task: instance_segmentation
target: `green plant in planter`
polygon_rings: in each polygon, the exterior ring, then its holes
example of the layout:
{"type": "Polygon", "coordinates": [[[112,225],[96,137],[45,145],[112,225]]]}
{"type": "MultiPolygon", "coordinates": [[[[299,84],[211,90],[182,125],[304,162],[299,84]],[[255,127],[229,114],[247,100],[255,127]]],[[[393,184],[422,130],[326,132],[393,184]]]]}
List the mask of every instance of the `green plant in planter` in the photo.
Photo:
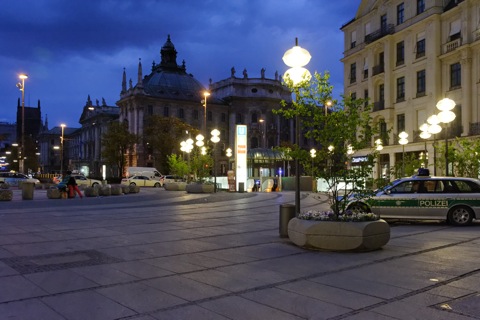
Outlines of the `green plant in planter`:
{"type": "Polygon", "coordinates": [[[378,215],[368,212],[356,212],[349,210],[344,211],[340,214],[336,214],[332,211],[320,211],[311,210],[299,214],[297,218],[305,220],[326,221],[339,221],[350,222],[371,221],[375,221],[381,219],[378,215]]]}
{"type": "Polygon", "coordinates": [[[343,216],[347,205],[353,196],[365,195],[367,178],[371,177],[372,168],[378,152],[373,147],[374,138],[379,134],[379,123],[374,123],[371,115],[372,106],[366,99],[357,99],[352,96],[343,96],[341,102],[332,98],[333,87],[329,83],[330,76],[328,72],[321,74],[316,72],[310,81],[303,81],[296,87],[290,79],[285,79],[285,85],[290,88],[295,98],[290,105],[282,101],[281,108],[273,112],[288,118],[298,117],[300,121],[300,127],[306,137],[314,140],[318,145],[315,158],[310,158],[299,152],[291,155],[298,158],[314,177],[324,179],[328,186],[328,194],[333,216],[338,220],[343,216]],[[366,154],[362,154],[359,162],[352,166],[352,157],[356,150],[371,150],[366,154]]]}

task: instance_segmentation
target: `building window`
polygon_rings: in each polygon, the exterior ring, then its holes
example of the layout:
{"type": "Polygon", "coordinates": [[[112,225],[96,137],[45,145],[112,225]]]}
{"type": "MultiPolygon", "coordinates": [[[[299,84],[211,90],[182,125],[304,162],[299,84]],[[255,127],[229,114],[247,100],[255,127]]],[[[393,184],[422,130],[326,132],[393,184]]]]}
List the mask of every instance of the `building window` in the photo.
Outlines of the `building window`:
{"type": "Polygon", "coordinates": [[[383,145],[387,145],[388,138],[388,134],[387,125],[384,119],[381,119],[379,122],[379,134],[381,138],[383,145]]]}
{"type": "Polygon", "coordinates": [[[425,10],[425,0],[417,0],[417,15],[423,13],[425,10]]]}
{"type": "Polygon", "coordinates": [[[178,118],[183,119],[184,119],[185,115],[184,114],[184,110],[185,109],[181,108],[179,109],[178,110],[178,118]]]}
{"type": "Polygon", "coordinates": [[[399,77],[401,78],[397,78],[397,102],[404,101],[405,99],[405,78],[403,77],[399,77]]]}
{"type": "Polygon", "coordinates": [[[425,94],[426,88],[426,72],[425,70],[421,70],[417,72],[417,97],[426,95],[425,94]]]}
{"type": "Polygon", "coordinates": [[[364,107],[366,107],[368,105],[369,93],[368,89],[365,89],[364,92],[364,98],[365,102],[364,103],[364,107]]]}
{"type": "Polygon", "coordinates": [[[212,121],[213,119],[213,115],[212,111],[208,111],[207,113],[207,117],[208,121],[212,121]]]}
{"type": "Polygon", "coordinates": [[[397,132],[400,132],[405,131],[405,114],[398,114],[397,117],[397,132]]]}
{"type": "Polygon", "coordinates": [[[397,66],[405,64],[404,63],[404,57],[405,59],[404,52],[404,41],[400,41],[402,42],[398,42],[396,48],[397,46],[396,51],[397,56],[396,63],[397,66]]]}
{"type": "Polygon", "coordinates": [[[460,63],[457,63],[450,65],[450,88],[453,89],[460,87],[461,87],[461,65],[460,63]]]}
{"type": "Polygon", "coordinates": [[[454,20],[450,25],[449,41],[453,41],[461,38],[461,20],[454,20]]]}
{"type": "Polygon", "coordinates": [[[165,106],[163,111],[163,115],[166,117],[170,116],[169,115],[169,107],[167,106],[165,106]]]}
{"type": "Polygon", "coordinates": [[[380,22],[381,30],[382,34],[386,32],[387,30],[387,15],[385,14],[380,17],[380,22]]]}
{"type": "Polygon", "coordinates": [[[199,118],[199,114],[198,110],[194,110],[193,113],[193,118],[194,120],[198,120],[199,118]]]}
{"type": "Polygon", "coordinates": [[[356,44],[356,31],[353,31],[351,34],[351,48],[355,48],[356,44]]]}
{"type": "Polygon", "coordinates": [[[225,113],[221,113],[221,122],[226,122],[226,114],[225,113]]]}
{"type": "Polygon", "coordinates": [[[241,113],[237,113],[236,116],[236,124],[242,124],[243,122],[243,118],[241,113]]]}
{"type": "Polygon", "coordinates": [[[419,58],[425,56],[425,39],[421,39],[417,41],[416,48],[416,58],[419,58]]]}
{"type": "Polygon", "coordinates": [[[352,92],[351,94],[351,98],[352,100],[356,100],[357,99],[357,95],[356,92],[352,92]]]}
{"type": "Polygon", "coordinates": [[[403,23],[404,21],[404,3],[399,3],[401,4],[397,5],[397,25],[399,25],[403,23]]]}
{"type": "Polygon", "coordinates": [[[257,113],[255,111],[253,114],[252,112],[251,119],[251,123],[257,123],[258,119],[257,113]]]}
{"type": "Polygon", "coordinates": [[[147,114],[149,115],[153,115],[153,107],[152,105],[148,105],[147,108],[147,114]]]}
{"type": "Polygon", "coordinates": [[[356,63],[352,63],[350,66],[350,82],[351,84],[356,82],[356,63]]]}
{"type": "Polygon", "coordinates": [[[382,102],[385,100],[385,96],[383,95],[385,95],[384,84],[380,84],[379,87],[379,101],[382,102]]]}
{"type": "Polygon", "coordinates": [[[258,148],[259,146],[259,142],[257,137],[252,137],[250,141],[251,145],[250,147],[253,149],[254,148],[258,148]]]}

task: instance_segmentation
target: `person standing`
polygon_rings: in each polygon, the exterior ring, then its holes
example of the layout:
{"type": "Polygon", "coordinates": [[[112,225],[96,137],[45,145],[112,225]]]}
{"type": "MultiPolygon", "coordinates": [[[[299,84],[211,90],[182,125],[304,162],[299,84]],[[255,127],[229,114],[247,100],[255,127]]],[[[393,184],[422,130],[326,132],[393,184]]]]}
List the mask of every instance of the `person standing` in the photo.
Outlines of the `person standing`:
{"type": "Polygon", "coordinates": [[[75,191],[79,196],[81,198],[83,198],[83,196],[78,186],[74,177],[74,176],[71,175],[71,171],[67,171],[67,174],[69,177],[67,184],[68,189],[69,193],[69,198],[73,198],[75,195],[75,191]]]}

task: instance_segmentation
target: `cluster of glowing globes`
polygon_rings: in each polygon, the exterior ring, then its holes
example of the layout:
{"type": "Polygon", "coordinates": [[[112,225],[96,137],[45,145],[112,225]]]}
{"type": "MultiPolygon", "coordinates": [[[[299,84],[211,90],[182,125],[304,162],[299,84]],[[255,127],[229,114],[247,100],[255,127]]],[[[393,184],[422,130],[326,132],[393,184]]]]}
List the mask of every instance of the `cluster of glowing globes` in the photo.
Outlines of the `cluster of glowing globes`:
{"type": "MultiPolygon", "coordinates": [[[[195,145],[200,148],[201,152],[202,155],[206,155],[207,151],[204,140],[205,140],[205,138],[202,134],[198,134],[195,138],[195,145]]],[[[181,141],[180,146],[181,146],[180,151],[188,153],[192,152],[194,141],[190,138],[185,141],[181,141]]],[[[209,140],[216,144],[220,141],[220,132],[218,129],[213,129],[211,132],[212,138],[209,140]]]]}

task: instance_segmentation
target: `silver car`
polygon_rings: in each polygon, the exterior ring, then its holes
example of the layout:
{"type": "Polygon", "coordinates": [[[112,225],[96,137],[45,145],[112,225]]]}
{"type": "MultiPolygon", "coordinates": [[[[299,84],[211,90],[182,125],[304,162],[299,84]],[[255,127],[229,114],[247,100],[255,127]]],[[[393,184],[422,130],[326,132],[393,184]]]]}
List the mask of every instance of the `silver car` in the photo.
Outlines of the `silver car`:
{"type": "Polygon", "coordinates": [[[375,213],[384,219],[431,220],[444,220],[455,225],[470,225],[473,219],[480,219],[480,180],[471,178],[451,177],[414,176],[397,180],[386,187],[376,191],[372,197],[351,199],[346,208],[355,211],[367,211],[375,213]]]}

